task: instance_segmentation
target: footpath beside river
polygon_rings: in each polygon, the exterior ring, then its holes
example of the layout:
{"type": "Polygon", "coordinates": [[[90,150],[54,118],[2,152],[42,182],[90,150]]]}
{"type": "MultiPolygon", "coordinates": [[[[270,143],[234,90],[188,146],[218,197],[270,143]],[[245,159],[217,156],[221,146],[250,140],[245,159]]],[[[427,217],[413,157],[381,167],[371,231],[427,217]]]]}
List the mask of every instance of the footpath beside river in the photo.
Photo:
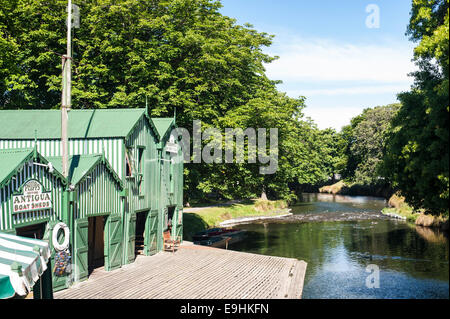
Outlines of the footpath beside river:
{"type": "Polygon", "coordinates": [[[201,207],[187,207],[183,209],[184,227],[184,239],[191,240],[193,235],[196,233],[212,227],[226,227],[244,223],[263,220],[284,218],[292,215],[285,201],[252,200],[254,201],[234,201],[201,207]]]}

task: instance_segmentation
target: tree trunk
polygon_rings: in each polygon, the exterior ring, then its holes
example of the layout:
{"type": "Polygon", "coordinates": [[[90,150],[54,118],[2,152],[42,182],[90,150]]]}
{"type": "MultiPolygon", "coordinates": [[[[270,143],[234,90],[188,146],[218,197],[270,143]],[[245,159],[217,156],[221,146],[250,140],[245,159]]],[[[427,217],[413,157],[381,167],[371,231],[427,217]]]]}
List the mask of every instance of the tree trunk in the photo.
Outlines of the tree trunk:
{"type": "Polygon", "coordinates": [[[267,197],[267,196],[264,190],[263,190],[260,198],[262,199],[260,200],[268,200],[267,197]]]}

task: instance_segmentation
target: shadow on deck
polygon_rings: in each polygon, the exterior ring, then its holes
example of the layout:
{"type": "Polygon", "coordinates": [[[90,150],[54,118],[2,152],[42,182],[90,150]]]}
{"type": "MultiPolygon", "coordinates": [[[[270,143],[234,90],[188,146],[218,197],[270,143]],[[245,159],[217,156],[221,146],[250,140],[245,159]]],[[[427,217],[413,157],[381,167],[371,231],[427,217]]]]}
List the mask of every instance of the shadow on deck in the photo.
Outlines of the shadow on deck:
{"type": "Polygon", "coordinates": [[[301,298],[306,268],[306,262],[295,259],[261,255],[195,245],[189,242],[184,242],[176,253],[166,252],[161,252],[153,256],[138,256],[135,262],[113,271],[108,272],[101,268],[94,271],[87,281],[75,284],[70,288],[54,294],[55,299],[164,299],[168,298],[187,299],[292,299],[301,298]]]}

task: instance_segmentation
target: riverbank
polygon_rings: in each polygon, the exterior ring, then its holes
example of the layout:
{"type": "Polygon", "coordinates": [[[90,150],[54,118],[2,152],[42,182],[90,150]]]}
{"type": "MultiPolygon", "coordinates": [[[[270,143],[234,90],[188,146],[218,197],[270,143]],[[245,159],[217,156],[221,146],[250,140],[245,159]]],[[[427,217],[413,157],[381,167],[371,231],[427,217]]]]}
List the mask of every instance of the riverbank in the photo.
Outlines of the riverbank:
{"type": "Polygon", "coordinates": [[[358,299],[366,298],[387,299],[403,299],[407,298],[420,299],[448,298],[448,233],[429,227],[421,227],[409,222],[405,222],[385,216],[379,212],[388,204],[383,198],[364,196],[356,196],[304,193],[301,201],[289,207],[292,211],[292,216],[269,221],[258,221],[245,225],[246,240],[233,244],[231,250],[305,260],[308,264],[303,295],[305,299],[343,298],[358,299]],[[367,279],[367,266],[373,264],[383,269],[381,285],[378,289],[367,289],[364,284],[367,279]]]}
{"type": "Polygon", "coordinates": [[[376,196],[388,198],[388,207],[382,209],[381,213],[385,216],[408,221],[419,226],[440,228],[447,231],[449,227],[449,222],[448,217],[440,216],[434,216],[426,213],[422,210],[415,210],[406,203],[404,198],[396,193],[392,193],[391,189],[382,185],[376,186],[370,186],[354,184],[348,185],[342,180],[334,184],[324,186],[318,189],[320,193],[326,193],[336,195],[353,195],[376,196]]]}
{"type": "Polygon", "coordinates": [[[250,218],[259,219],[260,217],[271,218],[276,218],[282,215],[286,215],[289,211],[287,203],[281,200],[277,201],[262,200],[258,199],[244,202],[233,202],[226,204],[202,207],[193,207],[185,208],[183,216],[183,223],[184,225],[183,236],[185,240],[191,240],[194,234],[212,227],[217,226],[226,221],[233,220],[238,220],[242,218],[250,218]]]}
{"type": "Polygon", "coordinates": [[[341,195],[360,196],[369,196],[389,198],[393,193],[391,187],[386,184],[381,183],[378,185],[363,185],[355,183],[351,184],[348,184],[341,180],[331,185],[328,185],[321,187],[318,189],[320,193],[326,193],[335,195],[337,194],[341,195]]]}
{"type": "Polygon", "coordinates": [[[418,226],[439,228],[443,230],[448,230],[448,217],[446,218],[442,216],[434,216],[426,214],[421,210],[415,210],[405,202],[405,199],[397,194],[393,194],[390,198],[388,202],[389,207],[383,209],[381,213],[387,216],[406,220],[407,221],[413,223],[418,226]]]}
{"type": "Polygon", "coordinates": [[[413,208],[406,204],[404,198],[394,193],[388,200],[388,206],[382,210],[382,213],[387,216],[402,219],[412,223],[415,223],[420,213],[421,212],[415,212],[413,208]]]}

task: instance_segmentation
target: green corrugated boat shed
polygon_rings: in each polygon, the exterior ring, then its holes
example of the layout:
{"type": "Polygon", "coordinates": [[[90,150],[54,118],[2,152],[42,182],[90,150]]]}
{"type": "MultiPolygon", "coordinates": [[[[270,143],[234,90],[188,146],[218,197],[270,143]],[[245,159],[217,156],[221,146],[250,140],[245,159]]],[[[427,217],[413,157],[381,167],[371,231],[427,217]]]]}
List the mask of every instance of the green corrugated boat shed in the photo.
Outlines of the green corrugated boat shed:
{"type": "MultiPolygon", "coordinates": [[[[182,236],[183,160],[181,149],[170,133],[176,126],[174,118],[150,118],[146,109],[98,109],[94,110],[71,110],[69,114],[69,175],[66,180],[61,174],[61,115],[59,110],[0,110],[0,152],[5,160],[0,160],[0,204],[0,230],[21,235],[32,235],[52,241],[54,226],[62,221],[70,231],[69,251],[74,265],[70,272],[53,276],[53,290],[65,289],[74,282],[86,279],[95,267],[104,266],[107,271],[133,262],[137,254],[152,255],[163,249],[163,233],[170,225],[174,236],[182,236]],[[46,178],[42,185],[46,192],[52,191],[52,209],[12,212],[10,202],[14,193],[19,194],[23,185],[33,178],[46,178]],[[31,175],[23,175],[25,171],[31,171],[31,175]]],[[[60,230],[56,236],[63,241],[64,235],[60,230]]],[[[58,252],[53,248],[52,255],[53,261],[58,252]]]]}

